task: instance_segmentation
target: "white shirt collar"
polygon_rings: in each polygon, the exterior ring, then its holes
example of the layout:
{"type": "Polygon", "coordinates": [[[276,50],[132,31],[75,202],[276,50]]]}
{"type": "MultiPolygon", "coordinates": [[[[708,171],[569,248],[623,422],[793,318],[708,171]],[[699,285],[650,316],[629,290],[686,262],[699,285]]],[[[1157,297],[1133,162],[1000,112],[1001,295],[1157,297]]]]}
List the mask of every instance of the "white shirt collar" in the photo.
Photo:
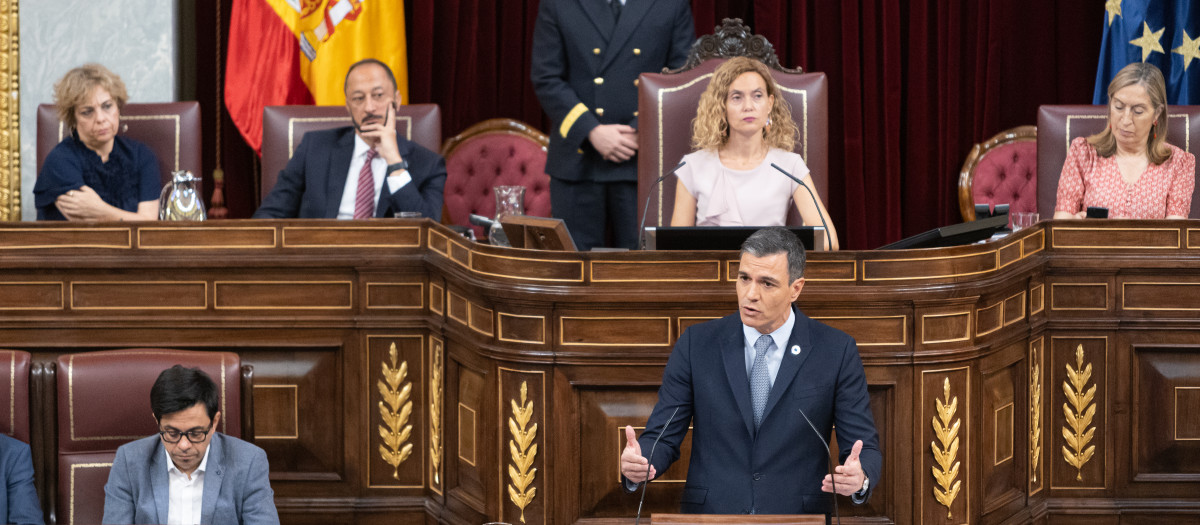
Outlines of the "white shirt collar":
{"type": "MultiPolygon", "coordinates": [[[[785,348],[790,338],[795,322],[796,317],[793,309],[789,305],[788,312],[788,319],[778,328],[769,334],[774,342],[776,350],[785,348]]],[[[758,330],[743,323],[743,329],[746,346],[753,348],[754,344],[762,334],[758,330]]]]}
{"type": "MultiPolygon", "coordinates": [[[[179,475],[185,475],[181,470],[177,468],[164,443],[163,449],[167,459],[168,473],[169,474],[173,473],[179,475]]],[[[207,460],[212,449],[212,440],[210,440],[208,448],[207,447],[201,462],[194,473],[202,473],[206,471],[207,460]]],[[[181,439],[187,439],[186,436],[181,436],[181,439]]],[[[215,440],[215,435],[213,437],[215,440]]]]}

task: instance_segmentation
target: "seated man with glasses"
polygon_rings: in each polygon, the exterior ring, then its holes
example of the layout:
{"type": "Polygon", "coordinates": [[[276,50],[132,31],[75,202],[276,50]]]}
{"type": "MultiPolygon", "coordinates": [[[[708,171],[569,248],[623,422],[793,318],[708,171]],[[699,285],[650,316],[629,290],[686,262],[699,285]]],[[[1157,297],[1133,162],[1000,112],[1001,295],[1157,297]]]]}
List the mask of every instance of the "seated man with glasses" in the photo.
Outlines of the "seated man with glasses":
{"type": "Polygon", "coordinates": [[[159,434],[122,445],[118,450],[106,485],[103,524],[280,524],[268,478],[268,464],[265,452],[257,446],[216,431],[220,420],[218,388],[212,379],[201,370],[177,365],[161,373],[151,390],[151,407],[159,427],[159,434]]]}

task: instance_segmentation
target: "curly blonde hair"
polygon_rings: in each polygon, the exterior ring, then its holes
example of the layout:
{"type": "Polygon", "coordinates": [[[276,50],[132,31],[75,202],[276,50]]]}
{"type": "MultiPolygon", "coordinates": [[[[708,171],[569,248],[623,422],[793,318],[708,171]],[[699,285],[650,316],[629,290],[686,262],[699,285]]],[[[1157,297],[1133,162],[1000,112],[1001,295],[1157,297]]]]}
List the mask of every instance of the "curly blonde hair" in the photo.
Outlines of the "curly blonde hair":
{"type": "MultiPolygon", "coordinates": [[[[1132,85],[1141,85],[1145,90],[1155,111],[1159,111],[1154,124],[1154,132],[1147,137],[1147,155],[1151,164],[1160,165],[1171,157],[1171,149],[1166,145],[1168,108],[1165,81],[1162,72],[1154,65],[1142,62],[1134,62],[1121,69],[1113,78],[1108,87],[1107,94],[1111,112],[1112,97],[1120,90],[1132,85]]],[[[1117,149],[1116,141],[1111,124],[1099,133],[1089,136],[1086,140],[1096,149],[1098,156],[1109,157],[1115,154],[1117,149]]]]}
{"type": "Polygon", "coordinates": [[[99,87],[105,89],[112,97],[116,103],[119,110],[123,109],[128,99],[126,88],[120,77],[102,65],[93,63],[88,63],[70,70],[54,86],[54,101],[59,118],[64,123],[72,130],[76,128],[77,122],[75,111],[76,107],[83,103],[94,88],[99,87]]]}
{"type": "Polygon", "coordinates": [[[774,103],[769,114],[769,125],[764,128],[764,140],[769,147],[790,151],[794,150],[799,132],[792,115],[791,107],[782,95],[767,66],[760,61],[747,57],[735,57],[725,62],[715,70],[706,90],[701,97],[696,117],[692,121],[692,146],[694,150],[709,149],[718,149],[727,142],[729,135],[726,102],[731,83],[741,75],[748,72],[755,72],[765,81],[768,95],[774,97],[774,103]]]}

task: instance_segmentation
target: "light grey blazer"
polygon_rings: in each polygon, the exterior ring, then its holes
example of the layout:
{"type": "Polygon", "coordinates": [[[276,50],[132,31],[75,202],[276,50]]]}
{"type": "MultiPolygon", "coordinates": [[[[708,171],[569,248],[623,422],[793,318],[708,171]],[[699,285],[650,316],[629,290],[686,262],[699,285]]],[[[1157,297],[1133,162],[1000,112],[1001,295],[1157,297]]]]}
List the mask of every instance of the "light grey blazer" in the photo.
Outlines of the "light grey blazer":
{"type": "MultiPolygon", "coordinates": [[[[216,432],[211,440],[203,487],[201,524],[279,525],[279,521],[268,477],[269,469],[265,451],[250,443],[216,432]]],[[[168,518],[169,484],[165,453],[158,434],[125,444],[118,449],[105,489],[103,524],[165,524],[168,518]]]]}

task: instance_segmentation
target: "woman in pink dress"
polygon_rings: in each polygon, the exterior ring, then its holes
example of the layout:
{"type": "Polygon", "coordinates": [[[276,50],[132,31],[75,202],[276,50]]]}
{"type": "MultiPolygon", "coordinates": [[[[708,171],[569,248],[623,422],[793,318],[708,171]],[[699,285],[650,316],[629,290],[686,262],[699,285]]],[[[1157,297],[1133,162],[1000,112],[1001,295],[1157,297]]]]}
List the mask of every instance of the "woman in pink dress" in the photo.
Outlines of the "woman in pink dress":
{"type": "Polygon", "coordinates": [[[1118,72],[1108,86],[1108,126],[1098,134],[1073,139],[1059,179],[1054,219],[1085,218],[1087,206],[1108,208],[1110,218],[1158,219],[1186,219],[1189,213],[1195,181],[1195,156],[1167,142],[1167,108],[1165,83],[1161,70],[1150,64],[1138,62],[1126,66],[1118,72]]]}
{"type": "Polygon", "coordinates": [[[814,188],[808,169],[800,155],[793,152],[798,131],[789,106],[779,91],[766,65],[755,59],[739,57],[731,59],[718,67],[701,98],[697,115],[693,122],[692,152],[684,157],[685,164],[678,172],[672,226],[761,226],[784,225],[791,204],[799,211],[805,225],[828,227],[828,249],[838,250],[838,237],[818,194],[809,192],[771,166],[777,165],[814,188]]]}

